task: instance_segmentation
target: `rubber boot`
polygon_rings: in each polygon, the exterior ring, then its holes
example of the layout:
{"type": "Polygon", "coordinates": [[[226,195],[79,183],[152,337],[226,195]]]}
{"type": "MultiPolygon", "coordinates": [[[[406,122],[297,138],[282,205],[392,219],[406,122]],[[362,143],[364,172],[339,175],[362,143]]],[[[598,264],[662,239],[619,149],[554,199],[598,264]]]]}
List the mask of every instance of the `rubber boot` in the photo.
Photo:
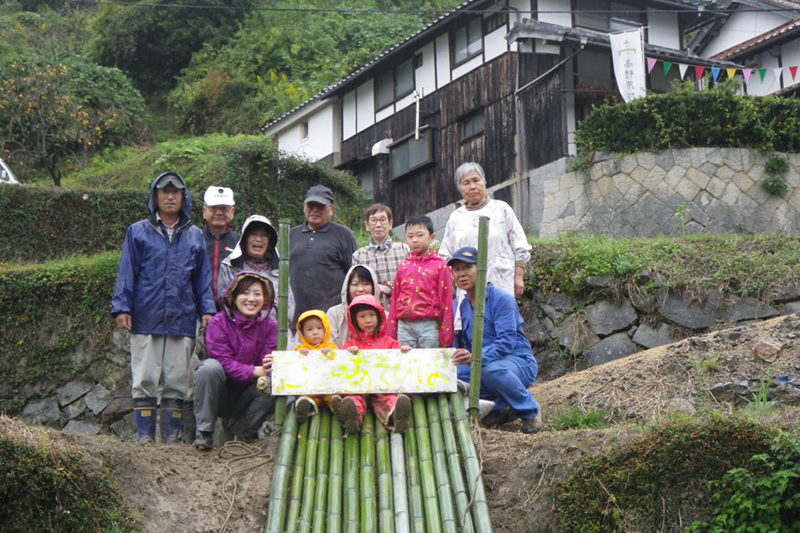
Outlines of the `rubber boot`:
{"type": "Polygon", "coordinates": [[[156,420],[157,412],[157,398],[134,398],[134,418],[137,431],[137,436],[136,443],[143,445],[150,445],[155,443],[156,420]]]}
{"type": "Polygon", "coordinates": [[[169,445],[176,445],[181,443],[183,420],[183,400],[166,398],[162,398],[160,410],[161,414],[160,428],[161,430],[161,443],[169,445]]]}
{"type": "Polygon", "coordinates": [[[193,409],[194,405],[194,401],[184,402],[183,417],[183,439],[185,444],[191,445],[195,439],[196,427],[196,422],[193,409]]]}

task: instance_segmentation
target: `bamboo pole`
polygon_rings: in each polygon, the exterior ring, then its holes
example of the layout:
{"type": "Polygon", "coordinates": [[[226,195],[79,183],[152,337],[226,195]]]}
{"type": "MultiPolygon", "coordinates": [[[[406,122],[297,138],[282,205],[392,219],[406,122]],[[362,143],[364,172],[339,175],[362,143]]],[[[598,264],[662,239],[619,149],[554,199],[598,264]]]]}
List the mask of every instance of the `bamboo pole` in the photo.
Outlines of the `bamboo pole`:
{"type": "Polygon", "coordinates": [[[405,431],[403,436],[406,456],[406,470],[408,486],[409,511],[410,519],[410,527],[412,533],[425,533],[424,501],[420,479],[419,464],[416,441],[415,428],[415,421],[412,410],[409,419],[409,428],[405,431]]]}
{"type": "Polygon", "coordinates": [[[302,494],[305,463],[305,459],[308,447],[309,422],[307,420],[298,426],[297,442],[291,488],[291,492],[287,514],[286,529],[286,533],[293,533],[296,531],[300,508],[300,499],[302,494]]]}
{"type": "Polygon", "coordinates": [[[450,393],[450,399],[461,451],[463,455],[464,469],[466,473],[467,486],[472,502],[472,517],[476,533],[493,533],[483,482],[481,475],[481,466],[475,448],[466,412],[463,405],[462,396],[458,393],[450,393]]]}
{"type": "Polygon", "coordinates": [[[438,493],[443,533],[458,533],[457,525],[453,501],[454,495],[449,479],[447,462],[438,405],[435,395],[427,396],[426,403],[432,452],[432,458],[438,493]]]}
{"type": "Polygon", "coordinates": [[[301,510],[297,528],[298,533],[310,533],[314,506],[317,472],[317,459],[319,440],[321,415],[311,417],[305,462],[304,480],[302,490],[301,510]]]}
{"type": "Polygon", "coordinates": [[[332,445],[330,437],[331,433],[331,412],[326,408],[321,408],[319,413],[320,423],[319,442],[317,460],[317,468],[316,489],[314,497],[314,506],[311,533],[325,533],[325,524],[329,466],[329,458],[332,445]]]}
{"type": "Polygon", "coordinates": [[[377,533],[377,500],[375,486],[376,477],[375,470],[375,451],[374,428],[375,421],[372,412],[368,409],[363,419],[360,440],[360,454],[361,468],[360,472],[361,508],[361,533],[377,533]]]}
{"type": "Polygon", "coordinates": [[[344,445],[344,477],[343,484],[344,496],[343,529],[344,533],[360,533],[360,503],[359,480],[359,434],[347,435],[344,445]]]}
{"type": "MultiPolygon", "coordinates": [[[[394,525],[396,533],[410,533],[408,494],[409,488],[407,482],[406,466],[404,452],[404,439],[403,434],[392,432],[390,435],[391,461],[391,465],[394,500],[394,525]]],[[[407,432],[413,433],[413,428],[407,432]]]]}
{"type": "Polygon", "coordinates": [[[482,215],[479,220],[477,271],[473,317],[472,346],[472,358],[470,369],[469,410],[473,422],[477,424],[479,416],[479,402],[481,382],[482,354],[482,349],[486,284],[487,256],[487,246],[489,218],[482,215]]]}
{"type": "MultiPolygon", "coordinates": [[[[278,324],[277,351],[286,351],[288,343],[288,326],[289,322],[288,311],[289,273],[289,254],[290,234],[288,221],[282,219],[279,224],[278,254],[279,258],[278,305],[277,314],[278,324]]],[[[274,416],[276,430],[280,430],[283,426],[286,408],[286,397],[282,396],[276,400],[274,416]]]]}
{"type": "Polygon", "coordinates": [[[378,517],[379,529],[380,533],[395,533],[394,507],[393,502],[394,497],[391,459],[389,441],[389,433],[382,423],[377,422],[375,427],[376,435],[376,458],[379,504],[378,517]]]}
{"type": "Polygon", "coordinates": [[[297,435],[296,413],[294,409],[290,409],[286,418],[286,424],[283,430],[278,447],[271,485],[267,524],[264,533],[283,533],[286,507],[286,497],[289,475],[289,469],[293,454],[297,435]]]}
{"type": "Polygon", "coordinates": [[[331,416],[331,441],[330,462],[328,480],[328,490],[327,513],[326,519],[327,527],[327,533],[340,533],[342,530],[342,502],[344,451],[343,431],[339,422],[335,417],[331,416]]]}
{"type": "Polygon", "coordinates": [[[431,446],[424,400],[420,395],[414,395],[412,399],[417,440],[419,463],[426,521],[426,528],[428,533],[442,533],[442,526],[436,484],[436,480],[433,467],[431,446]]]}
{"type": "Polygon", "coordinates": [[[451,481],[455,497],[458,513],[458,523],[463,533],[475,533],[472,518],[469,512],[469,496],[467,492],[461,467],[461,457],[458,450],[449,404],[446,395],[440,393],[437,397],[445,447],[448,457],[448,463],[451,481]]]}

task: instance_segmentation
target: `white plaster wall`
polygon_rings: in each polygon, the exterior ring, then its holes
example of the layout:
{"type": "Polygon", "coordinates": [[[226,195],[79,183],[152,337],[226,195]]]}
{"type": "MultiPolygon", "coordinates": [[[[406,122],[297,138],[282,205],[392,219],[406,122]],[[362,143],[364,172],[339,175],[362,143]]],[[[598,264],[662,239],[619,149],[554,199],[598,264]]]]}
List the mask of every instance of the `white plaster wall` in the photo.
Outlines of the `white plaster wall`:
{"type": "Polygon", "coordinates": [[[508,46],[505,37],[508,31],[507,26],[501,26],[500,28],[488,34],[484,38],[484,57],[487,62],[496,57],[500,56],[508,51],[508,46]]]}
{"type": "Polygon", "coordinates": [[[375,123],[385,119],[394,114],[395,110],[394,103],[381,110],[375,113],[375,123]]]}
{"type": "Polygon", "coordinates": [[[449,41],[449,34],[445,34],[438,37],[435,42],[436,54],[436,66],[437,88],[441,88],[451,82],[450,62],[449,41]]]}
{"type": "Polygon", "coordinates": [[[759,13],[750,12],[746,13],[734,13],[721,28],[718,36],[714,38],[702,52],[702,57],[710,57],[716,54],[764,33],[789,21],[786,17],[776,13],[759,13]]]}
{"type": "Polygon", "coordinates": [[[474,58],[460,65],[452,70],[452,79],[454,80],[481,66],[483,63],[483,55],[479,55],[474,58]]]}
{"type": "Polygon", "coordinates": [[[784,67],[783,78],[784,87],[788,87],[800,83],[800,72],[797,73],[793,80],[788,67],[793,66],[800,67],[800,38],[785,44],[781,46],[782,58],[782,63],[784,67]]]}
{"type": "Polygon", "coordinates": [[[396,102],[395,105],[396,113],[403,109],[415,103],[414,96],[413,93],[404,97],[396,102]]]}
{"type": "Polygon", "coordinates": [[[278,148],[287,153],[314,161],[321,159],[338,150],[338,125],[336,121],[336,106],[329,105],[304,118],[308,123],[308,138],[302,138],[302,120],[278,135],[278,148]]]}
{"type": "MultiPolygon", "coordinates": [[[[565,93],[566,107],[566,114],[568,149],[568,155],[577,155],[577,148],[575,136],[576,128],[575,93],[571,91],[574,89],[574,76],[570,75],[564,76],[565,84],[565,89],[570,92],[565,93]]],[[[566,66],[566,72],[570,73],[574,72],[574,63],[575,59],[571,59],[566,66]]]]}
{"type": "Polygon", "coordinates": [[[360,132],[371,126],[375,123],[374,83],[374,79],[370,79],[356,89],[357,125],[357,131],[360,132]]]}
{"type": "Polygon", "coordinates": [[[293,155],[298,155],[298,149],[302,143],[301,124],[296,124],[278,133],[277,137],[278,139],[278,147],[280,151],[293,155]]]}
{"type": "Polygon", "coordinates": [[[343,98],[342,125],[342,132],[344,141],[357,133],[356,115],[356,91],[354,90],[345,94],[343,98]]]}
{"type": "MultiPolygon", "coordinates": [[[[535,18],[532,12],[532,4],[531,0],[509,0],[508,5],[513,10],[518,10],[520,13],[511,13],[509,20],[509,31],[515,22],[520,22],[524,19],[530,19],[535,18]]],[[[513,52],[518,51],[518,43],[515,42],[510,45],[509,50],[513,52]]]]}
{"type": "Polygon", "coordinates": [[[572,21],[571,4],[570,0],[538,0],[538,10],[541,12],[536,16],[539,21],[555,24],[567,27],[572,27],[572,21]],[[560,13],[547,13],[547,11],[556,11],[560,13]]]}
{"type": "Polygon", "coordinates": [[[679,50],[681,49],[681,43],[680,32],[677,13],[670,13],[648,8],[647,19],[649,27],[647,31],[648,35],[648,42],[651,44],[679,50]]]}
{"type": "Polygon", "coordinates": [[[423,47],[420,51],[422,55],[422,67],[415,69],[415,81],[416,89],[424,91],[424,95],[428,95],[436,91],[436,73],[435,46],[433,41],[423,47]]]}
{"type": "Polygon", "coordinates": [[[763,83],[759,76],[758,68],[754,68],[747,86],[747,94],[753,96],[764,96],[781,89],[780,80],[771,69],[779,66],[777,58],[768,53],[763,53],[758,56],[759,68],[767,68],[763,83]]]}

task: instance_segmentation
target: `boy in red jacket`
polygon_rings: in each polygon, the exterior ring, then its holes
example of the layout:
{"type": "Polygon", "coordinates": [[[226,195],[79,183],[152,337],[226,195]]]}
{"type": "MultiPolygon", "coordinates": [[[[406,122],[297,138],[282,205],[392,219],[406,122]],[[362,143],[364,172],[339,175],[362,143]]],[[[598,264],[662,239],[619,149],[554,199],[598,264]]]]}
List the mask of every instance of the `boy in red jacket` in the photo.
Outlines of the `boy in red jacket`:
{"type": "MultiPolygon", "coordinates": [[[[404,354],[410,350],[410,346],[401,346],[398,341],[386,335],[386,326],[385,313],[376,297],[370,294],[355,297],[348,307],[347,321],[351,336],[342,347],[355,354],[362,350],[389,349],[400,349],[404,354]]],[[[411,409],[411,400],[404,394],[377,394],[369,396],[371,406],[377,418],[388,428],[402,433],[407,427],[411,409]]],[[[366,410],[366,395],[352,395],[340,396],[332,396],[331,405],[334,414],[349,434],[358,433],[366,410]]]]}
{"type": "Polygon", "coordinates": [[[393,285],[394,293],[391,300],[389,320],[389,335],[403,344],[418,348],[452,347],[454,337],[452,304],[453,300],[452,285],[450,270],[445,261],[433,250],[428,249],[435,239],[432,220],[425,215],[409,219],[406,223],[406,241],[411,251],[408,257],[399,265],[393,285]]]}

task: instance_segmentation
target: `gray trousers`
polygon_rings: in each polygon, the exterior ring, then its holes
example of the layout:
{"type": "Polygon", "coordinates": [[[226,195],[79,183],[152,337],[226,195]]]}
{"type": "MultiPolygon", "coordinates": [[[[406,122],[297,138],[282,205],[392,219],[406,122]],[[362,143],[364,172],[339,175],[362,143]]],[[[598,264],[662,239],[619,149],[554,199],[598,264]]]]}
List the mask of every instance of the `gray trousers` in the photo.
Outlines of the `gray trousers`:
{"type": "Polygon", "coordinates": [[[402,345],[407,345],[413,348],[439,348],[438,324],[436,320],[421,320],[411,321],[402,319],[398,321],[397,334],[397,340],[402,345]]]}
{"type": "Polygon", "coordinates": [[[159,389],[161,398],[184,400],[188,390],[188,372],[190,353],[187,348],[186,337],[174,336],[131,334],[132,398],[137,399],[159,397],[159,389]]]}
{"type": "Polygon", "coordinates": [[[199,364],[194,373],[194,411],[197,431],[213,432],[217,417],[237,419],[237,425],[245,439],[257,438],[258,430],[274,407],[274,398],[259,392],[254,382],[243,390],[229,387],[224,369],[216,359],[206,359],[199,364]]]}

